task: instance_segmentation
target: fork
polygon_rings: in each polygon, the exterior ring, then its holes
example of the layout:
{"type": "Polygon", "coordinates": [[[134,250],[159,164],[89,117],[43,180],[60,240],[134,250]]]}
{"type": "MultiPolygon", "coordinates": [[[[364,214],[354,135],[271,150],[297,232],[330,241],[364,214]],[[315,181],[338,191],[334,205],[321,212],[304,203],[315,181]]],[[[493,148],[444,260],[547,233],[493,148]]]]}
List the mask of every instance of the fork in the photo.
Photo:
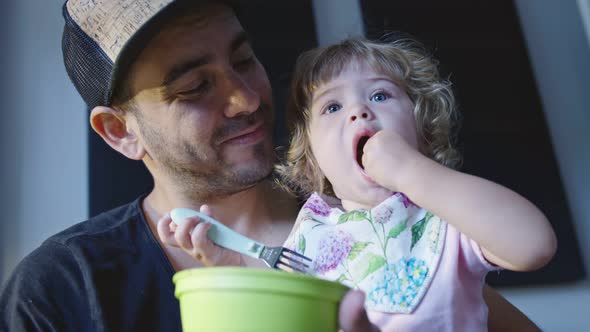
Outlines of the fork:
{"type": "Polygon", "coordinates": [[[294,251],[284,247],[269,247],[261,243],[247,237],[235,231],[213,218],[205,214],[186,208],[175,208],[170,213],[172,221],[177,224],[190,217],[197,216],[202,220],[212,224],[207,234],[208,238],[218,245],[225,248],[254,258],[263,260],[269,267],[290,272],[294,271],[306,274],[312,261],[311,259],[294,251]]]}

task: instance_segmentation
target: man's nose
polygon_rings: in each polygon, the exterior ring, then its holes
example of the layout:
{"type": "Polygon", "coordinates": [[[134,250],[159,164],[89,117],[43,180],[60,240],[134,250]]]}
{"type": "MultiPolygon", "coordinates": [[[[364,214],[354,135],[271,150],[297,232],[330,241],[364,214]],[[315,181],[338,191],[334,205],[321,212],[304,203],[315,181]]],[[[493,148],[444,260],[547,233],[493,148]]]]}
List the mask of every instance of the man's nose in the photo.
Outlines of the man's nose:
{"type": "Polygon", "coordinates": [[[368,120],[372,119],[373,115],[373,114],[370,108],[363,104],[361,105],[355,105],[351,111],[350,118],[350,122],[353,122],[359,119],[368,120]]]}
{"type": "Polygon", "coordinates": [[[231,73],[227,78],[226,85],[227,83],[228,95],[227,104],[224,111],[226,117],[233,117],[241,115],[246,115],[255,112],[260,106],[261,100],[260,95],[247,80],[236,73],[231,73]]]}

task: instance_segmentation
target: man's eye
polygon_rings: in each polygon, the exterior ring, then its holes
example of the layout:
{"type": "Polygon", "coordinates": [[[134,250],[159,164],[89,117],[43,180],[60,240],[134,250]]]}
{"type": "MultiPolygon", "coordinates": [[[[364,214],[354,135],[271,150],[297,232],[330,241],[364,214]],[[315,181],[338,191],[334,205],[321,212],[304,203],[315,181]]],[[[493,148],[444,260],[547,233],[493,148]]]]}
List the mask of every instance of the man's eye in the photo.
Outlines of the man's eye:
{"type": "Polygon", "coordinates": [[[337,104],[329,104],[326,109],[326,113],[330,114],[331,113],[339,111],[341,108],[341,106],[337,104]]]}
{"type": "Polygon", "coordinates": [[[385,93],[381,92],[375,94],[371,97],[371,101],[380,102],[382,102],[388,99],[388,97],[385,93]]]}
{"type": "Polygon", "coordinates": [[[197,85],[197,87],[186,91],[184,91],[180,94],[183,95],[193,95],[200,94],[206,92],[209,87],[210,87],[210,83],[209,80],[204,80],[197,85]]]}

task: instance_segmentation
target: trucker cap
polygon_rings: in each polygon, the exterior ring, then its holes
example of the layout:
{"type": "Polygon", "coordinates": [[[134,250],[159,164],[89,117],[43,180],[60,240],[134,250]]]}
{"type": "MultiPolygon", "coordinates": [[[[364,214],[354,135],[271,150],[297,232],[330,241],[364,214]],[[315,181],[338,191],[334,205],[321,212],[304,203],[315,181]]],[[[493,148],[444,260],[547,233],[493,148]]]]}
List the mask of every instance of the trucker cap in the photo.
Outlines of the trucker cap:
{"type": "Polygon", "coordinates": [[[112,106],[114,90],[140,52],[163,25],[180,12],[185,11],[191,6],[208,3],[224,3],[236,10],[236,1],[210,0],[67,0],[62,7],[65,24],[62,39],[62,49],[66,70],[72,82],[90,109],[96,106],[112,106]]]}

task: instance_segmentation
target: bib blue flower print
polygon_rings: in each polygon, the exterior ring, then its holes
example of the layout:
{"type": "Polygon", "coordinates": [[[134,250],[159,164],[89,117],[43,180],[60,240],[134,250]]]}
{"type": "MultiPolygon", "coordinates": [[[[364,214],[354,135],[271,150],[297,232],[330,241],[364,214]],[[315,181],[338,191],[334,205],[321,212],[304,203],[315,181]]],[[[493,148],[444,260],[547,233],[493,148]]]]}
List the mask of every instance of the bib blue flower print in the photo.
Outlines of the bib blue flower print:
{"type": "Polygon", "coordinates": [[[438,266],[442,253],[446,231],[446,223],[436,216],[415,205],[403,194],[396,193],[370,210],[356,210],[345,212],[338,207],[331,207],[322,197],[314,193],[309,198],[299,213],[294,229],[284,245],[313,259],[311,273],[320,278],[340,282],[350,287],[363,290],[366,294],[366,307],[370,310],[392,313],[411,313],[418,305],[428,289],[438,266]]]}

